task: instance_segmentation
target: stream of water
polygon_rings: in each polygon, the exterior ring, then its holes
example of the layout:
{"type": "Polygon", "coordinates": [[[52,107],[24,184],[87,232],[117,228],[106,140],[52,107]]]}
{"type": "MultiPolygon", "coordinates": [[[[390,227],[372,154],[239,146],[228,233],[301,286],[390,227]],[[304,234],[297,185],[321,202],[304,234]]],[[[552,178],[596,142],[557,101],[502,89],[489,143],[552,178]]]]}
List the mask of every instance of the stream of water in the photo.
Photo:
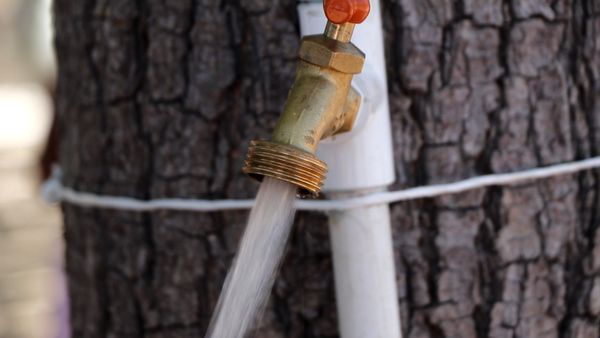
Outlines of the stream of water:
{"type": "Polygon", "coordinates": [[[295,213],[294,203],[296,194],[296,187],[286,182],[265,177],[257,195],[256,202],[250,214],[247,226],[232,267],[229,272],[220,295],[206,338],[243,338],[255,325],[263,311],[270,294],[275,278],[291,229],[295,213]]]}

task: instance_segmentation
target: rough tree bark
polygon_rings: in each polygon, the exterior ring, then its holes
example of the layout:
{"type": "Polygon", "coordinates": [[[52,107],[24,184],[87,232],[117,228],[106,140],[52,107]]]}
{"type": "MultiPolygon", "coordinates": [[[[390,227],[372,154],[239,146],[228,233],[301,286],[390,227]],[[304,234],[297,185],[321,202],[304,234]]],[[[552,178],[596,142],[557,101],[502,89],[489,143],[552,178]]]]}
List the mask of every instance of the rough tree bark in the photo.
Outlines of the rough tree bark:
{"type": "MultiPolygon", "coordinates": [[[[298,41],[298,27],[295,1],[238,0],[56,0],[54,7],[59,64],[58,107],[61,136],[61,160],[66,184],[80,190],[142,198],[240,198],[253,196],[257,186],[239,172],[249,139],[269,136],[294,74],[298,41]]],[[[397,0],[384,2],[387,54],[398,180],[396,188],[451,181],[482,174],[512,171],[600,155],[600,2],[596,0],[397,0]]],[[[599,337],[600,308],[600,177],[597,170],[509,187],[480,190],[462,194],[393,205],[394,234],[403,329],[406,337],[523,337],[599,337]]],[[[73,337],[202,337],[247,216],[245,212],[207,213],[167,212],[138,213],[63,206],[73,337]]],[[[290,247],[257,337],[336,337],[337,333],[329,244],[324,215],[299,213],[290,247]]]]}

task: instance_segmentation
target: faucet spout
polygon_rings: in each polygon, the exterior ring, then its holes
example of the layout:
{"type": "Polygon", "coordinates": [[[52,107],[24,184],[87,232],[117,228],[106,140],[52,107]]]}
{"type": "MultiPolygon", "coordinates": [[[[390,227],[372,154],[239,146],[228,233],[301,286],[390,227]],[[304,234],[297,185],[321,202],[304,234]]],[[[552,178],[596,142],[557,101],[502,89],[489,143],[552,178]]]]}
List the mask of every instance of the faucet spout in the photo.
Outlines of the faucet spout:
{"type": "Polygon", "coordinates": [[[363,53],[349,41],[354,27],[353,23],[336,24],[329,22],[324,34],[304,37],[299,52],[299,60],[295,79],[281,116],[273,133],[271,141],[252,141],[249,150],[243,171],[253,177],[260,179],[265,176],[274,177],[298,185],[300,195],[315,196],[319,193],[327,172],[327,165],[314,155],[319,142],[323,139],[333,135],[351,130],[360,106],[361,97],[351,84],[354,75],[361,72],[365,57],[363,53]]]}

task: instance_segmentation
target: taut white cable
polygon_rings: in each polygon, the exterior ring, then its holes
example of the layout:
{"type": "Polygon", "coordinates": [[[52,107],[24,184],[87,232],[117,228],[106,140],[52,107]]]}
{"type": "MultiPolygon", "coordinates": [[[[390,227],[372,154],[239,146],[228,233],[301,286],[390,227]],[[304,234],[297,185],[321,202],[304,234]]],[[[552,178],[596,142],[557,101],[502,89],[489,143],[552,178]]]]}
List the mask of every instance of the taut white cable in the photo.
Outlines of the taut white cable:
{"type": "MultiPolygon", "coordinates": [[[[510,173],[485,175],[451,183],[425,186],[390,192],[384,191],[351,198],[330,200],[299,200],[296,207],[301,210],[313,210],[320,211],[348,209],[371,205],[391,203],[401,201],[432,197],[450,194],[454,194],[483,187],[509,185],[539,179],[568,174],[600,167],[600,157],[594,157],[588,159],[510,173]]],[[[204,200],[194,199],[180,199],[172,198],[164,199],[142,200],[126,197],[98,195],[90,193],[76,191],[62,185],[60,169],[56,168],[50,179],[45,182],[42,191],[42,195],[46,201],[55,203],[63,202],[79,206],[116,209],[136,211],[173,210],[198,211],[203,212],[243,209],[250,209],[253,205],[255,200],[247,199],[204,200]]]]}

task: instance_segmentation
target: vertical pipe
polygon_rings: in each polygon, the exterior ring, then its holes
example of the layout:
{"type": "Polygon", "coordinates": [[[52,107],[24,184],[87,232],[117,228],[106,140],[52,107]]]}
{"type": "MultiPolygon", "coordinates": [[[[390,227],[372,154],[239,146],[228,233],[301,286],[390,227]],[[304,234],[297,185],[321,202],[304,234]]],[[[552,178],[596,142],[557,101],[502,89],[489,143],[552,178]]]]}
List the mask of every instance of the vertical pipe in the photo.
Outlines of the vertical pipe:
{"type": "MultiPolygon", "coordinates": [[[[401,338],[398,304],[397,291],[390,222],[389,205],[378,205],[348,210],[332,212],[329,217],[329,223],[333,257],[338,315],[341,338],[401,338]]],[[[357,194],[337,193],[328,195],[332,198],[342,198],[357,194]]]]}
{"type": "MultiPolygon", "coordinates": [[[[401,338],[395,269],[393,254],[389,208],[387,204],[333,212],[330,215],[330,228],[336,288],[336,298],[341,338],[401,338]]],[[[356,76],[353,84],[363,96],[362,106],[352,131],[321,142],[316,154],[330,166],[324,190],[329,198],[342,198],[364,194],[383,189],[394,181],[393,155],[391,138],[383,39],[380,4],[378,0],[371,0],[371,12],[367,20],[355,28],[352,42],[366,54],[366,62],[362,73],[356,76]]],[[[301,3],[298,8],[302,35],[319,34],[326,21],[323,13],[322,2],[301,3]]]]}

